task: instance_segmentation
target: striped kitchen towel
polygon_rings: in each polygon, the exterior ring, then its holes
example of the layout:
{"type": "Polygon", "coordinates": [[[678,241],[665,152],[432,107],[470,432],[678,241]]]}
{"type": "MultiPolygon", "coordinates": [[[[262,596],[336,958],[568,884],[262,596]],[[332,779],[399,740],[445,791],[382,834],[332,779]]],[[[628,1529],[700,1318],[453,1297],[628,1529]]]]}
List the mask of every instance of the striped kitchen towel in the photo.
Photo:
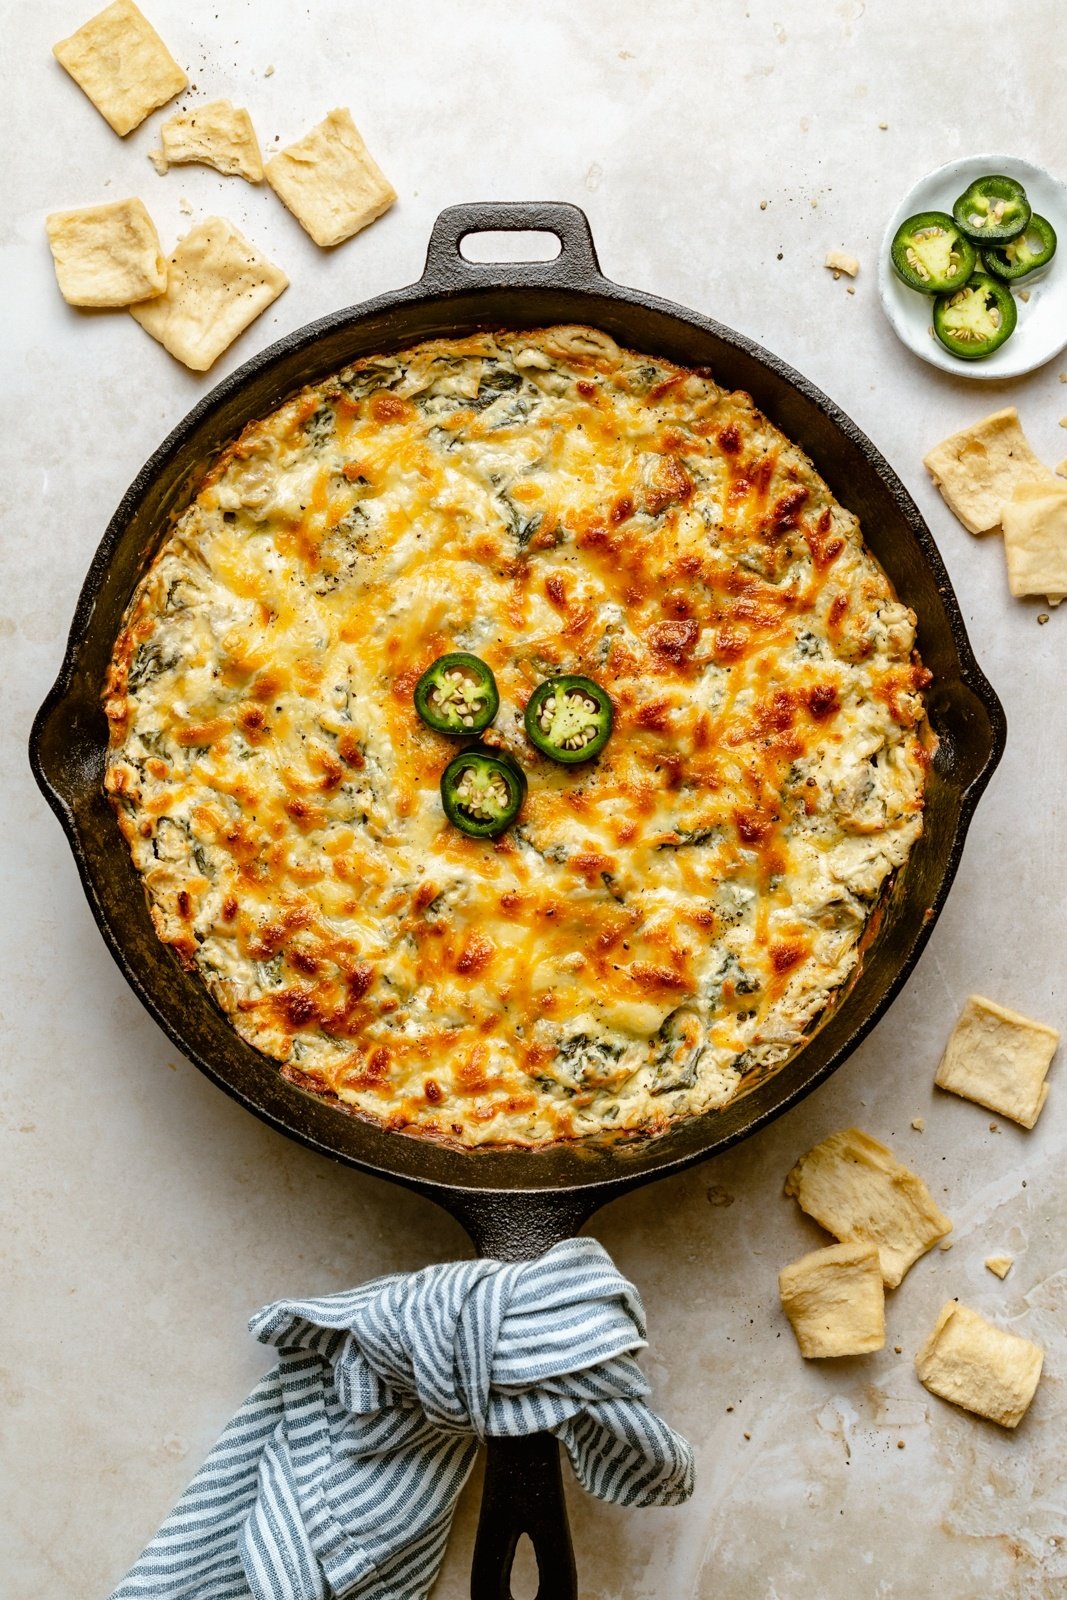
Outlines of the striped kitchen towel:
{"type": "Polygon", "coordinates": [[[678,1504],[693,1492],[691,1448],[644,1403],[650,1388],[634,1357],[646,1342],[642,1300],[597,1241],[581,1237],[565,1241],[533,1261],[509,1264],[483,1258],[380,1278],[345,1294],[267,1306],[253,1317],[249,1327],[260,1341],[279,1347],[279,1363],[256,1387],[112,1600],[248,1600],[422,1600],[438,1574],[457,1497],[472,1468],[479,1439],[551,1431],[562,1441],[582,1486],[604,1499],[631,1506],[678,1504]]]}

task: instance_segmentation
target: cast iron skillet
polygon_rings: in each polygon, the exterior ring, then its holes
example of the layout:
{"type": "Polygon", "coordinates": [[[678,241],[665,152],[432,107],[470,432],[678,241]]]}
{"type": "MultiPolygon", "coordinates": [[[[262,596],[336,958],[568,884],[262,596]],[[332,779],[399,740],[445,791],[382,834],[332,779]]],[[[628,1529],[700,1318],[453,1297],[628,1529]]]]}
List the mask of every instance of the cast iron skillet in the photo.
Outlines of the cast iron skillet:
{"type": "MultiPolygon", "coordinates": [[[[858,427],[804,378],[745,338],[701,316],[602,277],[586,216],[570,204],[468,204],[444,210],[433,229],[420,282],[325,318],[283,339],[230,375],[199,403],[137,475],[106,531],[84,583],[60,675],[34,722],[30,753],[35,776],[67,834],[93,914],[127,980],[176,1046],[216,1083],[269,1124],[319,1152],[432,1197],[462,1223],[480,1253],[511,1259],[530,1258],[578,1230],[598,1207],[640,1184],[704,1159],[756,1131],[824,1080],[870,1031],[902,986],[921,953],[956,872],[970,818],[1005,745],[1004,711],[973,657],[950,582],[930,533],[900,480],[858,427]],[[246,421],[270,413],[293,389],[324,378],[361,354],[395,350],[428,338],[564,322],[592,323],[634,349],[689,365],[710,365],[720,383],[747,390],[784,433],[806,450],[841,502],[860,517],[868,544],[919,619],[918,646],[934,676],[927,707],[939,744],[929,778],[924,833],[890,895],[851,991],[793,1060],[734,1104],[680,1124],[658,1139],[623,1144],[592,1141],[540,1151],[452,1149],[359,1121],[292,1085],[234,1032],[196,977],[185,972],[153,932],[141,886],[102,788],[108,732],[100,701],[110,651],[130,596],[173,511],[182,509],[205,466],[246,421]],[[541,230],[557,236],[562,251],[554,260],[511,264],[470,264],[459,251],[464,236],[485,230],[541,230]]],[[[501,1600],[509,1594],[512,1558],[521,1534],[529,1533],[539,1565],[539,1600],[572,1600],[577,1591],[556,1442],[547,1434],[522,1441],[490,1441],[472,1577],[473,1600],[501,1600]]]]}

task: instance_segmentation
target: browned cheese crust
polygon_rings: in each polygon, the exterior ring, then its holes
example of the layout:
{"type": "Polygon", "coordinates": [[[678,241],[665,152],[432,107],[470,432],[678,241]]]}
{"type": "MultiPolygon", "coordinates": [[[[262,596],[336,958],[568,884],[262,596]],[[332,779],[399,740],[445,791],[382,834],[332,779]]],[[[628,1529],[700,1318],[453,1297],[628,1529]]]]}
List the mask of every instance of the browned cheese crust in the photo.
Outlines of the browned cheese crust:
{"type": "Polygon", "coordinates": [[[440,341],[361,361],[250,425],[217,462],[164,540],[134,598],[115,650],[106,703],[113,735],[106,783],[163,940],[202,978],[239,1033],[298,1082],[388,1126],[465,1143],[541,1144],[611,1130],[646,1133],[725,1103],[794,1054],[853,973],[872,911],[919,834],[927,760],[914,619],[809,461],[740,394],[722,392],[709,375],[624,350],[594,329],[568,327],[440,341]],[[467,838],[444,819],[438,780],[457,746],[419,721],[411,694],[422,670],[452,649],[480,655],[496,674],[502,705],[490,736],[523,764],[530,791],[517,825],[494,842],[467,838]],[[599,760],[567,769],[542,758],[524,738],[522,712],[536,684],[555,672],[586,674],[610,692],[616,730],[599,760]]]}

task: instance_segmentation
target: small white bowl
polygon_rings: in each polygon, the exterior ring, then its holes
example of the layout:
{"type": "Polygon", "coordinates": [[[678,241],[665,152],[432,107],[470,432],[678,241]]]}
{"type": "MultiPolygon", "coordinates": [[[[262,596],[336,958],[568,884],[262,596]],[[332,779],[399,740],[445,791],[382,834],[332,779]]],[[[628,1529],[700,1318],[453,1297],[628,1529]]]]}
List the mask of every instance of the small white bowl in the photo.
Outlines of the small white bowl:
{"type": "Polygon", "coordinates": [[[955,375],[980,380],[1015,378],[1046,363],[1067,346],[1067,187],[1045,170],[1023,159],[1006,155],[981,154],[950,162],[926,176],[909,191],[888,223],[880,251],[878,281],[882,308],[898,336],[920,358],[955,375]],[[977,179],[988,174],[1004,174],[1023,184],[1033,210],[1048,220],[1057,234],[1058,250],[1047,267],[1012,286],[1017,298],[1018,321],[1012,336],[989,357],[967,360],[952,355],[932,333],[933,298],[910,288],[899,279],[891,264],[891,244],[898,228],[909,216],[936,209],[951,214],[954,201],[977,179]],[[1018,300],[1019,290],[1029,291],[1029,302],[1018,300]]]}

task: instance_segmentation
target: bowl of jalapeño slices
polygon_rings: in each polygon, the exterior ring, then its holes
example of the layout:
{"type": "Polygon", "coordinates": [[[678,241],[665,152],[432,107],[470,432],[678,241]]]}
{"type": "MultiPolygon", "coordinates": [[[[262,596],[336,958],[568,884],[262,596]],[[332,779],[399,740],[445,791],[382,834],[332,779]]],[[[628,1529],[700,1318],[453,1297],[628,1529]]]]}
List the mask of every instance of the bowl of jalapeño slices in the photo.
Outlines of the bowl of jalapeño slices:
{"type": "Polygon", "coordinates": [[[981,155],[947,164],[918,183],[904,199],[887,227],[879,267],[879,286],[884,310],[898,335],[918,356],[946,370],[978,378],[1007,378],[1031,371],[1067,346],[1067,268],[1057,258],[1057,232],[1067,241],[1067,189],[1047,172],[1019,158],[981,155]]]}

